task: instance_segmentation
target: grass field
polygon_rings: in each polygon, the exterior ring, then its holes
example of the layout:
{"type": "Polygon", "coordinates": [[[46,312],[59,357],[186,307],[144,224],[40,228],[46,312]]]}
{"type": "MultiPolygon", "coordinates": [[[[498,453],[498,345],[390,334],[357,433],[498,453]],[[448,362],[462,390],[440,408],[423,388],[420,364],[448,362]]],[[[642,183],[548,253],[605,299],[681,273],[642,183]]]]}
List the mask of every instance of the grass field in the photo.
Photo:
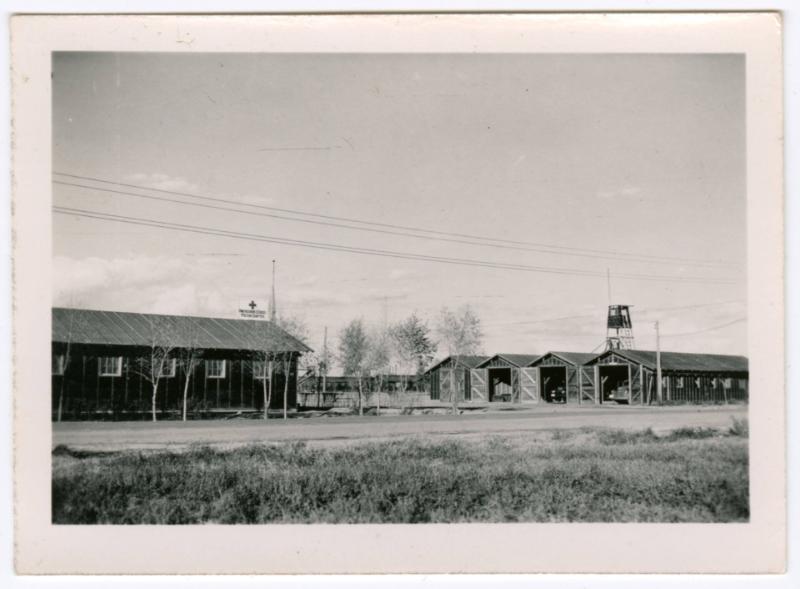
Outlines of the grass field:
{"type": "Polygon", "coordinates": [[[74,524],[312,523],[573,521],[710,522],[748,521],[749,516],[747,422],[735,421],[731,429],[685,428],[660,436],[650,430],[630,431],[597,429],[557,430],[536,435],[425,439],[417,438],[320,448],[300,443],[254,445],[228,450],[199,447],[180,452],[79,452],[60,445],[53,451],[53,523],[74,524]]]}

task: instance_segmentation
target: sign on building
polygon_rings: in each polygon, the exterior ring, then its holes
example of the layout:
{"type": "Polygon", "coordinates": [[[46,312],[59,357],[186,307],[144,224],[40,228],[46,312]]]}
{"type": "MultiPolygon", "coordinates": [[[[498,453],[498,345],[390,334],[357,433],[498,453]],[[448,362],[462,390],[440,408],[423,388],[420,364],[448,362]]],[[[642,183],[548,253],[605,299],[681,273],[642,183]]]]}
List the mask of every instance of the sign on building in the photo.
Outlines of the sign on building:
{"type": "Polygon", "coordinates": [[[240,318],[251,319],[265,319],[267,314],[267,305],[262,301],[254,299],[244,299],[239,302],[238,312],[240,318]]]}

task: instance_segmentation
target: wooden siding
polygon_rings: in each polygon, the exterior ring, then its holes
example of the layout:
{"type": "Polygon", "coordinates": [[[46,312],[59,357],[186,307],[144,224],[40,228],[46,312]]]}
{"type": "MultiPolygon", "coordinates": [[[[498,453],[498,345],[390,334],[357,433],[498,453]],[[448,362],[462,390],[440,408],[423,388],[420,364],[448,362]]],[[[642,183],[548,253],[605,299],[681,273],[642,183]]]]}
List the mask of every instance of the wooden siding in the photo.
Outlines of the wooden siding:
{"type": "Polygon", "coordinates": [[[521,402],[538,403],[540,399],[539,384],[539,372],[538,368],[532,367],[530,368],[522,368],[520,371],[520,385],[521,402]]]}
{"type": "MultiPolygon", "coordinates": [[[[424,392],[408,391],[404,393],[399,391],[391,392],[363,392],[364,409],[370,409],[379,407],[383,409],[394,408],[431,407],[431,400],[428,394],[424,392]]],[[[334,408],[346,408],[356,410],[358,406],[358,391],[345,391],[341,392],[329,392],[324,394],[317,392],[298,392],[298,405],[305,409],[319,409],[324,410],[334,408]]],[[[433,405],[438,406],[439,402],[433,405]]]]}
{"type": "MultiPolygon", "coordinates": [[[[710,403],[749,402],[749,373],[742,371],[684,370],[662,369],[662,387],[663,401],[667,403],[710,403]]],[[[654,369],[626,358],[614,352],[598,359],[595,365],[629,365],[630,374],[631,402],[638,404],[656,403],[658,401],[654,369]]],[[[588,385],[584,377],[584,390],[588,385]]],[[[592,368],[588,365],[585,369],[592,368]]]]}
{"type": "MultiPolygon", "coordinates": [[[[592,387],[594,384],[593,376],[589,377],[584,375],[583,379],[580,374],[581,369],[581,365],[566,360],[555,353],[547,353],[533,364],[538,367],[562,367],[566,369],[565,378],[566,402],[569,404],[576,404],[588,400],[587,396],[591,396],[592,403],[594,394],[592,387]],[[586,391],[582,393],[583,387],[586,387],[586,391]]],[[[595,357],[588,354],[574,354],[574,356],[583,357],[595,357]]]]}
{"type": "Polygon", "coordinates": [[[568,364],[566,367],[567,379],[566,385],[567,391],[567,403],[578,403],[579,399],[579,386],[577,368],[568,364]]]}
{"type": "Polygon", "coordinates": [[[579,390],[579,404],[587,402],[598,404],[599,400],[599,390],[596,385],[598,379],[596,366],[581,366],[579,370],[579,376],[578,380],[579,390]]]}
{"type": "MultiPolygon", "coordinates": [[[[62,395],[62,419],[150,419],[152,384],[135,370],[137,351],[112,347],[73,346],[70,354],[71,358],[63,375],[51,375],[53,417],[57,416],[59,399],[62,395]],[[99,358],[122,356],[122,369],[120,376],[100,376],[99,371],[99,358]]],[[[253,361],[244,354],[229,354],[217,351],[207,351],[198,361],[191,376],[188,397],[188,408],[193,417],[220,411],[263,410],[263,392],[261,380],[253,377],[253,361]],[[226,361],[225,378],[207,378],[205,359],[221,359],[226,361]]],[[[185,377],[181,363],[177,360],[175,376],[161,378],[158,385],[157,410],[162,416],[179,414],[182,408],[185,377]]],[[[275,362],[274,367],[271,409],[282,409],[285,378],[281,362],[275,362]]],[[[297,355],[293,354],[289,371],[288,408],[296,408],[297,355]]],[[[56,345],[53,353],[63,353],[63,349],[56,345]]]]}
{"type": "Polygon", "coordinates": [[[470,371],[471,395],[471,400],[484,402],[488,400],[487,371],[486,369],[474,369],[470,371]]]}
{"type": "Polygon", "coordinates": [[[517,366],[509,362],[503,358],[499,356],[495,356],[488,361],[481,365],[482,368],[517,368],[517,366]]]}
{"type": "MultiPolygon", "coordinates": [[[[663,384],[662,388],[663,400],[667,402],[708,403],[745,402],[749,400],[749,381],[746,375],[724,373],[699,375],[691,373],[662,373],[663,384]]],[[[655,381],[654,374],[649,377],[655,381]]],[[[655,383],[653,381],[653,390],[655,390],[655,383]]]]}

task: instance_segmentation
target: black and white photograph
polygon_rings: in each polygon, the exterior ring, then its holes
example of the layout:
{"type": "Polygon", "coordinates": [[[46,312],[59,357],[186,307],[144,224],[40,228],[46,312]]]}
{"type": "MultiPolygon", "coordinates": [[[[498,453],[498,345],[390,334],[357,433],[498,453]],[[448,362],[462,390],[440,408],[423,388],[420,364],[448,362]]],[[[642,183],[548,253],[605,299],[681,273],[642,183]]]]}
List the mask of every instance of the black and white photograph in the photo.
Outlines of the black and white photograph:
{"type": "Polygon", "coordinates": [[[49,363],[49,390],[36,390],[46,404],[50,477],[46,520],[55,529],[217,525],[339,528],[339,524],[415,525],[462,524],[750,524],[754,515],[751,430],[754,406],[768,397],[751,374],[754,345],[752,324],[771,321],[775,300],[761,308],[753,300],[753,197],[748,165],[748,60],[744,51],[242,51],[202,49],[190,27],[169,30],[180,50],[53,49],[49,55],[51,148],[47,157],[49,277],[47,318],[51,341],[37,351],[39,373],[49,363]]]}

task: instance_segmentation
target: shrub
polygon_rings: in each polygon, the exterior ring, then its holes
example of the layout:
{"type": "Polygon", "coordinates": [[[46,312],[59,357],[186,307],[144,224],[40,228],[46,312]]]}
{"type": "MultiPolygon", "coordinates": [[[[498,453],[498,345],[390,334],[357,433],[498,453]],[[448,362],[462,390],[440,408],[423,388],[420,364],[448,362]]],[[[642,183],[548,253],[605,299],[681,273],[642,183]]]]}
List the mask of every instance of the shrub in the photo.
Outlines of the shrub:
{"type": "Polygon", "coordinates": [[[610,445],[627,444],[634,444],[644,442],[658,441],[658,438],[650,427],[644,430],[632,431],[618,429],[604,430],[600,430],[597,437],[601,443],[610,445]]]}
{"type": "Polygon", "coordinates": [[[749,436],[749,426],[747,418],[741,418],[741,419],[733,417],[732,420],[732,424],[729,428],[728,431],[729,435],[746,438],[749,436]]]}
{"type": "Polygon", "coordinates": [[[666,437],[666,439],[671,440],[694,439],[705,439],[719,435],[718,431],[712,428],[704,427],[682,427],[670,432],[666,437]]]}

